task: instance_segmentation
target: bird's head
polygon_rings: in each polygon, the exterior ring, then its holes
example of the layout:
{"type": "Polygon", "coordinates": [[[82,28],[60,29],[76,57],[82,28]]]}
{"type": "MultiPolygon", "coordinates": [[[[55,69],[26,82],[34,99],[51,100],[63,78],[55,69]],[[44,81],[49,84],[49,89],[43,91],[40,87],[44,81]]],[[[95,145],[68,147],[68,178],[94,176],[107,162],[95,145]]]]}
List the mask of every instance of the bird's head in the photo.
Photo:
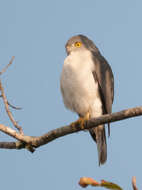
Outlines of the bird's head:
{"type": "Polygon", "coordinates": [[[87,50],[85,49],[92,51],[99,52],[98,48],[95,46],[95,45],[90,39],[83,35],[77,35],[72,37],[67,41],[67,42],[65,46],[67,54],[70,54],[71,52],[80,51],[87,50]]]}

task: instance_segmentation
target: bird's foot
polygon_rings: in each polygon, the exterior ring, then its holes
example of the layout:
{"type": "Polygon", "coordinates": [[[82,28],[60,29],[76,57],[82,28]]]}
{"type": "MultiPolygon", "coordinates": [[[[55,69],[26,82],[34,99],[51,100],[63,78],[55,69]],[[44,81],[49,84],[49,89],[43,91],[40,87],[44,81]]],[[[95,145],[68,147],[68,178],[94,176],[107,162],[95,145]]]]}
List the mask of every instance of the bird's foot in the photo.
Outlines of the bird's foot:
{"type": "Polygon", "coordinates": [[[76,121],[72,123],[71,124],[71,125],[73,128],[77,125],[79,125],[83,131],[85,128],[84,129],[85,123],[88,119],[89,121],[90,116],[89,112],[83,117],[81,117],[76,121]]]}

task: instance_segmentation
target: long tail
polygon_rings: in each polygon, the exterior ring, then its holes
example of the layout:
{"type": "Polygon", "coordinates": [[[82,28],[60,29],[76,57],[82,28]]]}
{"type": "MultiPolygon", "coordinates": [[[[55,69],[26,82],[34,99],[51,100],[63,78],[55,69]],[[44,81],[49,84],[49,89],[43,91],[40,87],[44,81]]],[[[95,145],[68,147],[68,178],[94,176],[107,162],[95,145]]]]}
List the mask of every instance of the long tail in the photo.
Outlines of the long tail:
{"type": "Polygon", "coordinates": [[[102,164],[104,164],[106,162],[107,158],[107,149],[106,138],[104,125],[100,125],[97,127],[93,128],[90,130],[89,131],[92,137],[95,141],[97,144],[98,153],[99,165],[102,164]]]}

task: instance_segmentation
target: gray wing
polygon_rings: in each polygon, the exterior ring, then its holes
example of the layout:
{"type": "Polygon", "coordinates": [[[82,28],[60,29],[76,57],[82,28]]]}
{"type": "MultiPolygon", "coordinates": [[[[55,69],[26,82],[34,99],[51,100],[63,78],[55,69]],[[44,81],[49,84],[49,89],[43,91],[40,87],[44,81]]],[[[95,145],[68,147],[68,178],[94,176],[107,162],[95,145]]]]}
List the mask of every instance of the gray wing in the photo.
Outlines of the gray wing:
{"type": "MultiPolygon", "coordinates": [[[[92,52],[93,62],[94,60],[95,68],[93,74],[94,78],[98,83],[99,84],[99,88],[101,99],[103,103],[104,109],[104,114],[108,114],[112,112],[112,105],[114,97],[114,79],[113,74],[111,68],[105,59],[100,53],[92,52]]],[[[110,134],[110,130],[109,128],[109,132],[110,134]]],[[[109,127],[109,124],[108,125],[109,127]]]]}

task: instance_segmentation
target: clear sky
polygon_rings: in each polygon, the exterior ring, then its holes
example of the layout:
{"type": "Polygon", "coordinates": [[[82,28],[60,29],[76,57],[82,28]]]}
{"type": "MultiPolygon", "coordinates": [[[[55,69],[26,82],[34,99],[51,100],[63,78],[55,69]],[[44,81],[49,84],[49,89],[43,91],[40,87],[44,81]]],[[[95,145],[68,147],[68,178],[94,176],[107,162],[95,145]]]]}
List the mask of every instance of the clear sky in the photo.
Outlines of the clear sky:
{"type": "MultiPolygon", "coordinates": [[[[115,97],[113,107],[114,112],[124,109],[141,105],[142,97],[141,79],[142,61],[142,0],[121,0],[117,1],[111,0],[107,1],[99,0],[74,0],[70,1],[64,0],[54,0],[50,1],[44,0],[12,0],[0,0],[0,70],[9,62],[11,56],[15,55],[15,60],[13,64],[2,77],[3,84],[7,95],[10,102],[16,106],[22,106],[22,111],[13,111],[15,118],[23,128],[25,134],[34,136],[43,134],[52,129],[68,124],[77,119],[77,115],[65,109],[62,100],[59,83],[62,66],[66,55],[64,46],[67,40],[72,36],[78,34],[82,34],[86,35],[94,41],[111,66],[114,74],[115,82],[115,97]]],[[[107,139],[108,149],[108,159],[106,164],[100,167],[98,166],[98,162],[96,146],[87,132],[82,132],[64,137],[58,139],[46,145],[41,147],[33,154],[25,150],[0,150],[0,185],[1,189],[9,190],[10,189],[19,190],[34,189],[71,190],[82,189],[77,185],[80,177],[85,176],[92,177],[98,180],[104,179],[115,182],[122,186],[125,190],[131,189],[131,179],[134,174],[136,176],[139,189],[142,189],[142,183],[141,179],[142,173],[141,165],[142,155],[142,118],[140,117],[114,123],[111,126],[111,137],[107,139]]],[[[2,105],[1,106],[1,123],[12,126],[6,115],[2,105]]],[[[1,133],[0,136],[1,141],[14,140],[1,133]]],[[[94,189],[90,187],[87,189],[94,189]]]]}

